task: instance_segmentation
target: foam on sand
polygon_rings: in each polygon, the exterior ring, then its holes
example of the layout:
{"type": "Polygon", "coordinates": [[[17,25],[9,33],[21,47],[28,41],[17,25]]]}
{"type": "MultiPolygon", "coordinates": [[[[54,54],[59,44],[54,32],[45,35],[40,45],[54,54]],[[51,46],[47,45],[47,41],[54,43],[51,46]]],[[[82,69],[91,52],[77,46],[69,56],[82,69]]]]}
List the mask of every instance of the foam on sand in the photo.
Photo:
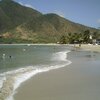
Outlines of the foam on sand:
{"type": "Polygon", "coordinates": [[[16,70],[10,71],[0,74],[0,82],[1,80],[0,85],[0,100],[14,100],[13,97],[13,96],[16,91],[16,90],[21,84],[22,83],[24,82],[33,76],[37,74],[42,72],[46,72],[51,70],[64,67],[72,63],[70,62],[72,61],[67,60],[67,53],[70,51],[65,52],[66,51],[62,52],[58,52],[53,54],[52,59],[54,62],[58,62],[56,63],[55,63],[48,65],[34,66],[30,66],[22,68],[16,70]]]}

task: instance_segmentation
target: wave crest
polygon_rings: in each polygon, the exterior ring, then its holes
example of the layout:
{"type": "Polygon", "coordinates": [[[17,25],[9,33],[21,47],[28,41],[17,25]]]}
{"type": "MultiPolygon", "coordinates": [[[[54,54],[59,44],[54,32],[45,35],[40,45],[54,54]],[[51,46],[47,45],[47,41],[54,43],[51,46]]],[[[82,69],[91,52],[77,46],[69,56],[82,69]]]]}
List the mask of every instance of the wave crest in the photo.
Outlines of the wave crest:
{"type": "Polygon", "coordinates": [[[58,52],[54,54],[53,53],[53,57],[52,60],[55,61],[59,61],[55,64],[56,63],[49,65],[40,65],[43,67],[37,66],[30,66],[18,69],[18,70],[9,71],[1,74],[0,76],[2,80],[1,84],[0,85],[1,85],[0,88],[1,86],[0,91],[0,100],[11,100],[10,98],[12,98],[12,99],[13,100],[13,99],[14,98],[8,96],[14,95],[15,90],[20,86],[20,84],[27,80],[33,76],[39,73],[49,71],[55,69],[61,68],[66,66],[72,63],[70,62],[72,61],[67,60],[67,53],[70,51],[65,52],[65,51],[63,52],[58,52]]]}

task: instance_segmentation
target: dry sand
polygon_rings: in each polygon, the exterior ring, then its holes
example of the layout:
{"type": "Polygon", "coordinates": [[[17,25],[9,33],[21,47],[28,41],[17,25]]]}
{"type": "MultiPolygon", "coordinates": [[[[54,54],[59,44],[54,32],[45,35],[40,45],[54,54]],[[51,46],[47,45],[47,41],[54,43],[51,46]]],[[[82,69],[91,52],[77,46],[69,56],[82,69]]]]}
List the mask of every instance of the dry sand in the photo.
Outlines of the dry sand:
{"type": "MultiPolygon", "coordinates": [[[[87,50],[93,51],[100,52],[100,45],[96,45],[88,44],[81,44],[81,47],[80,48],[87,50]]],[[[75,47],[78,48],[79,48],[79,44],[76,44],[75,47]]]]}

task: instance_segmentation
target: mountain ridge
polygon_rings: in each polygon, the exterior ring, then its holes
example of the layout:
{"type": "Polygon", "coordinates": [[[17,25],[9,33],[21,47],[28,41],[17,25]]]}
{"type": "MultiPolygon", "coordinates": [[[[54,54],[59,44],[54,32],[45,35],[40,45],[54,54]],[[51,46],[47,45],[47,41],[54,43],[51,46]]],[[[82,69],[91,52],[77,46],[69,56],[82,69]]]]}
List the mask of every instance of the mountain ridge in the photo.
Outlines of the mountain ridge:
{"type": "MultiPolygon", "coordinates": [[[[3,14],[5,14],[5,20],[3,20],[3,22],[7,23],[8,24],[7,28],[8,26],[8,30],[9,28],[13,28],[21,24],[26,21],[29,21],[27,20],[33,18],[31,17],[36,17],[40,15],[41,15],[41,13],[37,11],[32,9],[33,8],[30,8],[23,6],[12,0],[3,0],[1,1],[0,2],[0,8],[3,14]],[[9,25],[10,23],[12,25],[9,25]]],[[[3,18],[1,15],[0,20],[1,23],[2,21],[1,19],[3,18]]],[[[0,24],[1,27],[3,24],[0,24]]],[[[2,33],[2,30],[1,31],[2,33]]]]}
{"type": "Polygon", "coordinates": [[[73,22],[58,15],[53,13],[45,14],[43,14],[40,12],[31,8],[23,6],[16,2],[12,0],[3,0],[1,1],[0,2],[0,31],[1,37],[3,37],[5,43],[5,40],[8,40],[6,41],[7,43],[10,39],[10,43],[14,43],[18,42],[19,43],[24,41],[28,42],[37,43],[49,43],[54,42],[52,43],[59,41],[59,40],[62,35],[67,35],[69,33],[80,33],[86,30],[90,30],[92,32],[98,31],[98,30],[94,28],[88,27],[84,25],[73,22]]]}

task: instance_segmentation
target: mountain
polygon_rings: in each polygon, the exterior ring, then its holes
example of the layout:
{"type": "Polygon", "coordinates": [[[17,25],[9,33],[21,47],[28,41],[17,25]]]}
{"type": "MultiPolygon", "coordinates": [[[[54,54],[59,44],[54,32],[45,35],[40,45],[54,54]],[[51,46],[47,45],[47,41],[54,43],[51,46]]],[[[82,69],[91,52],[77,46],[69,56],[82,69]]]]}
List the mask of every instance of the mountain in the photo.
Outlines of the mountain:
{"type": "Polygon", "coordinates": [[[60,37],[69,33],[80,33],[88,29],[89,30],[92,32],[98,31],[97,29],[85,26],[71,21],[59,16],[59,15],[51,13],[52,14],[43,14],[38,11],[34,10],[34,9],[23,6],[12,0],[3,0],[1,1],[0,2],[0,36],[0,42],[3,43],[23,43],[27,42],[34,43],[48,43],[55,42],[59,41],[60,37]]]}
{"type": "Polygon", "coordinates": [[[28,21],[30,19],[34,17],[40,16],[41,14],[41,13],[37,11],[32,9],[32,8],[25,7],[11,0],[4,0],[0,1],[0,33],[3,32],[7,31],[9,29],[15,28],[17,26],[23,23],[28,21]]]}

